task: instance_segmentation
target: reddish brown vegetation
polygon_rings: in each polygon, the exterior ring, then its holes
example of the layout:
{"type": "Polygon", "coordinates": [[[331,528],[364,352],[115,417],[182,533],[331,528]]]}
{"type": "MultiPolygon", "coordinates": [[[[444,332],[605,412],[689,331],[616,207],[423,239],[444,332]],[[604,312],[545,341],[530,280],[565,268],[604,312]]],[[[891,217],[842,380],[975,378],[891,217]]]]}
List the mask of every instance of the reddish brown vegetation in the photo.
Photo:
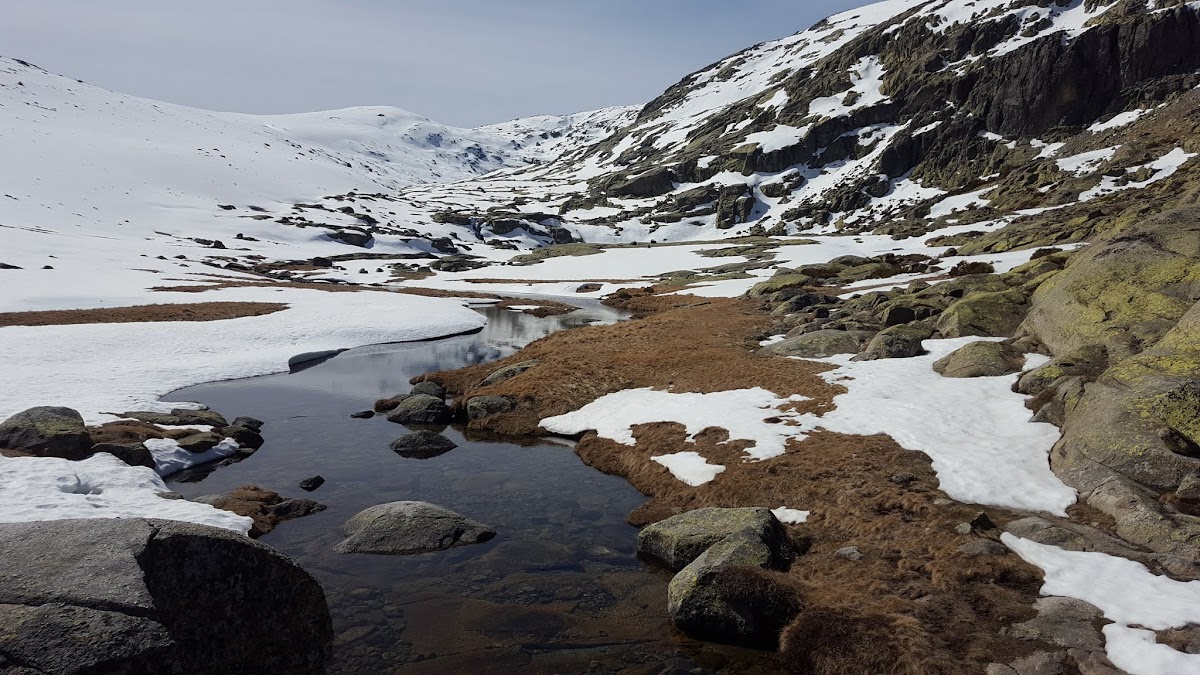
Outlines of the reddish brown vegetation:
{"type": "Polygon", "coordinates": [[[220,320],[265,315],[285,309],[288,305],[280,303],[250,302],[212,302],[188,304],[159,304],[78,310],[61,310],[0,313],[0,327],[15,326],[43,326],[112,323],[157,322],[191,322],[220,320]]]}

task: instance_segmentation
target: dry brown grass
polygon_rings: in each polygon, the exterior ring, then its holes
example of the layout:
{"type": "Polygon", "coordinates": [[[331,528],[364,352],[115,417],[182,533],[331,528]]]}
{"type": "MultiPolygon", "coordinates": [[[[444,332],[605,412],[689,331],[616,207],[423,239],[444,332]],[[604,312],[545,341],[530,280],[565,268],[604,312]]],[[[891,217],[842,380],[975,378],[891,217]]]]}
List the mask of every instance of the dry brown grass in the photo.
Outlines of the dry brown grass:
{"type": "MultiPolygon", "coordinates": [[[[635,445],[628,446],[585,433],[575,449],[585,463],[607,473],[622,476],[651,499],[629,516],[639,526],[699,507],[784,506],[812,511],[809,522],[789,529],[807,551],[787,573],[792,582],[803,585],[806,608],[784,635],[783,655],[798,673],[982,673],[987,662],[1010,662],[1039,646],[1000,635],[1000,628],[1033,617],[1032,604],[1041,585],[1041,572],[1012,555],[968,558],[956,550],[979,535],[956,533],[955,526],[973,518],[980,508],[944,501],[927,455],[903,449],[888,436],[850,436],[817,430],[804,440],[790,442],[785,455],[758,463],[745,461],[746,441],[729,441],[726,430],[711,427],[689,441],[682,424],[658,423],[634,427],[635,445]],[[650,457],[693,449],[727,470],[697,489],[680,482],[650,457]],[[836,550],[856,545],[865,557],[856,561],[836,556],[836,550]]],[[[520,401],[516,412],[472,422],[470,427],[502,433],[534,433],[541,419],[575,410],[607,393],[640,386],[703,393],[759,386],[783,396],[799,393],[812,398],[802,409],[820,414],[840,390],[819,377],[827,365],[755,354],[753,337],[771,322],[754,303],[742,300],[665,296],[626,291],[615,302],[640,317],[614,326],[583,328],[552,334],[505,361],[427,376],[445,385],[461,401],[480,394],[507,395],[520,401]],[[486,388],[478,384],[496,368],[534,358],[541,364],[511,379],[486,388]]],[[[988,508],[991,519],[1002,524],[1020,515],[988,508]]]]}
{"type": "Polygon", "coordinates": [[[818,375],[830,367],[810,362],[761,358],[748,351],[753,342],[747,338],[769,322],[750,301],[731,299],[704,301],[688,296],[670,296],[670,300],[643,300],[628,307],[635,311],[649,311],[648,304],[660,310],[641,320],[556,333],[530,345],[518,355],[501,361],[456,371],[433,373],[423,377],[439,382],[458,397],[458,406],[474,395],[507,395],[519,401],[515,411],[471,422],[470,429],[517,435],[535,433],[542,418],[573,411],[604,395],[629,388],[654,387],[676,391],[706,393],[759,386],[781,395],[802,391],[815,400],[813,406],[827,405],[839,388],[826,384],[818,375]],[[489,387],[478,386],[495,369],[529,359],[539,359],[540,365],[518,376],[489,387]]]}
{"type": "Polygon", "coordinates": [[[159,304],[79,310],[61,310],[0,313],[0,327],[17,326],[42,326],[117,323],[160,322],[192,322],[211,321],[264,315],[286,309],[287,304],[258,302],[213,302],[188,304],[159,304]]]}

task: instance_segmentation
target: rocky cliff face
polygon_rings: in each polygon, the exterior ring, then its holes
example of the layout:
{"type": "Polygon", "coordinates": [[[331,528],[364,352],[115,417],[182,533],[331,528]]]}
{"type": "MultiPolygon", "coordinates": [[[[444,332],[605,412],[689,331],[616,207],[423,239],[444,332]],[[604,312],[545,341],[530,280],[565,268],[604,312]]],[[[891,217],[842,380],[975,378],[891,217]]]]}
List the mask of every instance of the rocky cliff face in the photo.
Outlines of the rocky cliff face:
{"type": "MultiPolygon", "coordinates": [[[[963,0],[892,0],[834,16],[795,36],[758,45],[690,75],[644,107],[633,122],[606,139],[538,169],[499,176],[487,188],[489,195],[453,200],[459,217],[493,208],[555,214],[565,228],[587,241],[685,240],[761,232],[788,234],[811,230],[880,231],[901,236],[927,231],[947,221],[992,223],[1037,218],[1034,209],[1100,207],[1109,194],[1154,185],[1182,172],[1190,179],[1195,166],[1196,87],[1200,85],[1200,12],[1195,3],[1125,0],[970,2],[963,0]]],[[[422,200],[450,202],[464,190],[455,186],[421,190],[422,200]]]]}

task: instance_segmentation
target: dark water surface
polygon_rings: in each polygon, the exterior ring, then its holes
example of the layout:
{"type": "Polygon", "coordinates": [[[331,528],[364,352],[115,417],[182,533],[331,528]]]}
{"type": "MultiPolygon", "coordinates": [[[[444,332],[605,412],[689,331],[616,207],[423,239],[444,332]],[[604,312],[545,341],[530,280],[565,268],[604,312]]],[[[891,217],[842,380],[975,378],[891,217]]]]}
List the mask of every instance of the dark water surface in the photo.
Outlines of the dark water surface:
{"type": "Polygon", "coordinates": [[[329,506],[326,511],[281,525],[262,539],[296,560],[320,581],[328,598],[337,637],[329,670],[334,673],[612,673],[759,672],[764,665],[759,654],[695,643],[675,633],[665,614],[667,573],[635,558],[636,529],[624,519],[646,499],[621,478],[604,475],[584,465],[569,447],[529,438],[529,445],[464,438],[461,429],[447,428],[444,433],[461,447],[430,460],[399,457],[387,446],[407,430],[379,416],[369,420],[349,419],[350,413],[370,408],[375,399],[408,392],[412,376],[499,359],[556,330],[619,320],[620,314],[597,303],[565,316],[538,318],[499,308],[485,308],[489,323],[481,333],[427,342],[384,345],[352,350],[299,372],[197,386],[171,393],[166,400],[199,401],[230,418],[245,414],[264,420],[265,447],[242,463],[173,478],[171,488],[189,497],[226,492],[245,484],[256,484],[289,496],[308,496],[296,484],[319,473],[327,482],[310,496],[329,506]],[[497,530],[498,537],[484,544],[413,556],[341,555],[333,552],[345,520],[370,505],[399,500],[429,501],[484,522],[497,530]]]}

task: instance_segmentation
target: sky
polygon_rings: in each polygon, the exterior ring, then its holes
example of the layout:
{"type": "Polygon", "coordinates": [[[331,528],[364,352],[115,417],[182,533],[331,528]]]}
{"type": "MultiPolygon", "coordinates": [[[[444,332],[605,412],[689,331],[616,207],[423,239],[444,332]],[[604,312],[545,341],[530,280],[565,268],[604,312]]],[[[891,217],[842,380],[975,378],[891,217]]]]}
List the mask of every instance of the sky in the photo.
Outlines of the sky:
{"type": "Polygon", "coordinates": [[[684,76],[745,47],[802,30],[828,15],[868,3],[859,0],[359,0],[0,0],[0,55],[24,59],[46,69],[116,91],[206,109],[254,113],[292,113],[365,105],[391,105],[452,125],[473,126],[537,114],[557,114],[647,102],[684,76]]]}

